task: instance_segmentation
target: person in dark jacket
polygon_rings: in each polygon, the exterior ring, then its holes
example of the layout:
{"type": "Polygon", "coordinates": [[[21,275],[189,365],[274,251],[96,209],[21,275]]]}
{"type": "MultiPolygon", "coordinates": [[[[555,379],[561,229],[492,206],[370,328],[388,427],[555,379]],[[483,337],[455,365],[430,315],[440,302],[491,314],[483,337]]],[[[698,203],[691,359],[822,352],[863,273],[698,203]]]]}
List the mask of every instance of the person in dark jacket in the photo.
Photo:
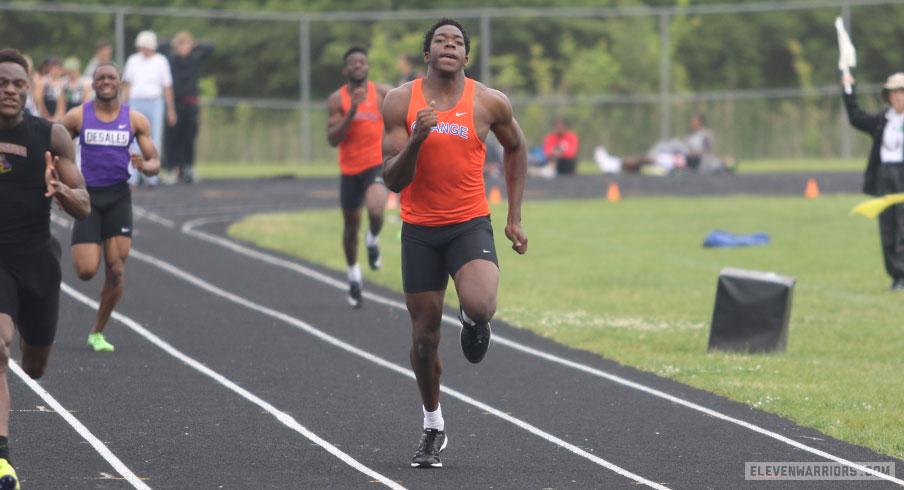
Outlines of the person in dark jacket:
{"type": "Polygon", "coordinates": [[[199,125],[199,76],[201,63],[213,50],[212,45],[195,41],[189,32],[183,30],[176,34],[165,53],[169,61],[172,73],[174,98],[177,120],[175,125],[167,127],[164,142],[164,166],[176,175],[181,182],[190,183],[194,180],[195,143],[199,125]]]}
{"type": "MultiPolygon", "coordinates": [[[[888,77],[882,91],[882,97],[890,107],[875,114],[869,114],[858,107],[855,90],[848,94],[843,92],[844,102],[851,125],[871,136],[873,141],[867,167],[864,175],[863,192],[870,195],[877,196],[904,192],[904,73],[896,73],[888,77]]],[[[891,290],[904,290],[904,204],[890,206],[879,215],[879,229],[885,267],[887,272],[892,279],[891,290]]],[[[851,75],[842,75],[842,84],[854,86],[855,80],[851,75]]]]}

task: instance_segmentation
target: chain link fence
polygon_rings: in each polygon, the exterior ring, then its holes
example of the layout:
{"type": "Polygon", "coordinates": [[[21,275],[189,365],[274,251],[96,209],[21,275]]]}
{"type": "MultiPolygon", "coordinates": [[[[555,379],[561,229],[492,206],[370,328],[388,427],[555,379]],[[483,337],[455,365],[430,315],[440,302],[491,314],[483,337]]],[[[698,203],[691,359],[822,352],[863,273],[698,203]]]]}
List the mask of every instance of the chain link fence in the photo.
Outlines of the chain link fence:
{"type": "MultiPolygon", "coordinates": [[[[398,57],[420,58],[423,32],[438,18],[448,16],[461,20],[473,40],[467,75],[507,92],[531,147],[539,144],[556,117],[566,117],[581,137],[581,159],[590,159],[595,145],[605,145],[613,155],[640,154],[661,138],[683,136],[690,115],[703,112],[716,133],[718,152],[745,160],[767,158],[833,158],[866,155],[868,141],[852,134],[845,118],[837,83],[791,87],[745,86],[726,72],[691,73],[679,70],[673,60],[688,43],[681,37],[688,25],[706,23],[716,37],[721,16],[774,16],[777,21],[798,16],[825,18],[810,35],[834,44],[832,17],[843,14],[855,41],[868,35],[857,20],[889,15],[904,19],[904,6],[897,0],[788,3],[759,3],[673,8],[470,9],[435,11],[388,11],[316,13],[286,13],[64,4],[0,3],[0,44],[16,47],[37,60],[49,55],[91,57],[97,40],[113,41],[118,62],[133,52],[132,43],[139,30],[154,29],[164,40],[183,28],[213,42],[216,51],[202,66],[202,113],[197,155],[200,161],[247,162],[334,161],[336,153],[326,142],[326,97],[343,83],[341,54],[352,44],[369,47],[372,81],[395,84],[399,78],[398,57]],[[611,42],[611,66],[620,66],[622,80],[605,91],[586,84],[565,85],[566,76],[559,76],[559,86],[544,86],[540,76],[526,84],[509,67],[521,63],[541,72],[544,57],[529,40],[565,35],[576,45],[611,42]],[[707,91],[688,92],[688,77],[706,77],[707,91]],[[616,43],[619,29],[636,38],[636,43],[616,43]],[[717,89],[721,85],[746,87],[728,91],[717,89]]],[[[869,110],[880,108],[878,80],[860,84],[861,103],[869,110]]],[[[576,77],[594,63],[581,63],[579,57],[549,72],[572,70],[576,77]]],[[[692,55],[712,65],[708,56],[724,56],[703,51],[692,55]]],[[[859,53],[862,60],[871,58],[868,44],[859,53]]],[[[750,42],[775,32],[753,32],[750,42]]],[[[883,70],[899,72],[904,63],[883,70]]],[[[901,38],[904,31],[881,34],[901,38]]],[[[596,63],[596,70],[605,70],[607,63],[596,63]]],[[[770,17],[755,25],[771,25],[770,17]]]]}

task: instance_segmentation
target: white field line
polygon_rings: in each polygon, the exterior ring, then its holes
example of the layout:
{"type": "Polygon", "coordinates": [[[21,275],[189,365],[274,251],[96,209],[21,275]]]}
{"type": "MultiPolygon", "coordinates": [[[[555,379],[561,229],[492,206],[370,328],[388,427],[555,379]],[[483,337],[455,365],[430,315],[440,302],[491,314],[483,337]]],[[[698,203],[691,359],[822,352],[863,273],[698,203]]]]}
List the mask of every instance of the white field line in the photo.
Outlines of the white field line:
{"type": "MultiPolygon", "coordinates": [[[[355,469],[373,479],[393,489],[401,490],[405,488],[391,479],[380,474],[359,462],[347,454],[298,423],[293,417],[279,410],[267,402],[239,386],[227,378],[178,350],[171,345],[130,318],[115,311],[111,316],[164,351],[196,370],[207,376],[261,408],[272,415],[280,422],[315,443],[340,460],[355,469]]],[[[63,282],[62,287],[64,292],[76,300],[96,310],[99,304],[63,282]]],[[[142,254],[133,249],[131,254],[142,261],[142,254]]]]}
{"type": "MultiPolygon", "coordinates": [[[[415,374],[410,370],[393,363],[332,336],[293,316],[264,306],[222,289],[194,275],[184,271],[173,265],[136,250],[132,248],[131,255],[137,260],[145,262],[161,269],[203,290],[262,314],[287,323],[331,345],[414,380],[415,374]]],[[[637,482],[659,490],[668,490],[667,487],[646,479],[627,470],[596,456],[534,426],[449,387],[441,385],[442,392],[450,396],[494,415],[527,431],[611,471],[637,482]]]]}
{"type": "Polygon", "coordinates": [[[17,363],[10,360],[9,367],[29,388],[37,394],[71,426],[75,429],[77,433],[87,441],[113,468],[117,472],[136,489],[143,490],[151,490],[151,487],[146,484],[107,448],[105,444],[96,437],[74,416],[48,392],[29,376],[25,372],[17,363]]]}
{"type": "Polygon", "coordinates": [[[172,229],[176,228],[176,223],[169,219],[163,217],[155,213],[148,211],[141,207],[133,205],[133,211],[136,216],[143,218],[161,225],[167,228],[172,229]]]}
{"type": "MultiPolygon", "coordinates": [[[[550,354],[498,335],[493,335],[493,342],[554,363],[572,368],[585,373],[608,380],[620,385],[631,388],[736,425],[810,453],[900,485],[904,485],[904,480],[899,479],[799,442],[769,430],[700,405],[608,372],[550,354]]],[[[346,288],[347,284],[308,267],[261,252],[224,238],[194,228],[216,222],[229,221],[231,217],[196,219],[185,223],[181,227],[182,232],[204,241],[215,244],[243,255],[286,269],[291,270],[341,290],[346,288]]],[[[364,291],[364,296],[372,301],[407,311],[405,303],[364,291]]],[[[460,328],[457,318],[443,314],[443,321],[460,328]]]]}

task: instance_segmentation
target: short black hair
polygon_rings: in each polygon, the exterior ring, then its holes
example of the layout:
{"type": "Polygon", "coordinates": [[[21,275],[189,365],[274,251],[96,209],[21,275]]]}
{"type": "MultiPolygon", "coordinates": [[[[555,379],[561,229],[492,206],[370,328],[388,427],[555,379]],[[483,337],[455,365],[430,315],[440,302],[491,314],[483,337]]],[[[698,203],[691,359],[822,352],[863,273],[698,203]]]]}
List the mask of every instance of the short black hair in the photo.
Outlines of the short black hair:
{"type": "Polygon", "coordinates": [[[443,18],[435,23],[426,33],[423,44],[423,52],[425,53],[429,52],[432,39],[437,29],[445,25],[452,25],[460,30],[464,39],[466,55],[470,53],[470,41],[469,37],[461,23],[451,18],[443,18]]]}
{"type": "Polygon", "coordinates": [[[121,71],[116,63],[110,62],[99,63],[95,68],[92,74],[92,80],[99,69],[103,67],[110,66],[114,67],[116,70],[120,78],[122,78],[122,74],[121,71]]]}
{"type": "Polygon", "coordinates": [[[346,62],[349,56],[355,53],[361,53],[367,56],[368,54],[366,49],[360,46],[353,46],[347,50],[343,56],[343,62],[346,62]]]}
{"type": "Polygon", "coordinates": [[[28,62],[22,53],[16,49],[10,48],[6,48],[1,50],[0,51],[0,63],[9,62],[17,64],[23,67],[23,68],[28,76],[29,72],[28,62]]]}

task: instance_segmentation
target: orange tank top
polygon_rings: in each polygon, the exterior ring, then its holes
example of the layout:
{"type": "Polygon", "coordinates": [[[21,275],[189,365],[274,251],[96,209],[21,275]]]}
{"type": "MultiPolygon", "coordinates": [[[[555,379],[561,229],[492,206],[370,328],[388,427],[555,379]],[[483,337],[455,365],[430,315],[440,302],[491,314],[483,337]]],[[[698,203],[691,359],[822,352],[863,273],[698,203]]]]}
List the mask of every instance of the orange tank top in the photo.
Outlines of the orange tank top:
{"type": "MultiPolygon", "coordinates": [[[[401,216],[406,223],[428,226],[441,226],[464,222],[477,217],[489,215],[490,211],[486,198],[483,171],[486,147],[478,136],[473,120],[475,81],[466,77],[463,92],[457,104],[451,109],[437,112],[437,124],[420,147],[414,180],[400,192],[401,216]]],[[[428,105],[422,90],[423,77],[413,81],[406,121],[410,136],[417,118],[417,112],[428,105]]]]}
{"type": "MultiPolygon", "coordinates": [[[[374,82],[368,81],[366,100],[358,106],[357,111],[345,136],[338,146],[340,171],[344,175],[353,175],[358,174],[369,168],[382,163],[382,149],[383,119],[377,102],[376,89],[374,82]]],[[[351,107],[351,100],[347,86],[343,85],[340,90],[343,113],[348,113],[351,107]]]]}

